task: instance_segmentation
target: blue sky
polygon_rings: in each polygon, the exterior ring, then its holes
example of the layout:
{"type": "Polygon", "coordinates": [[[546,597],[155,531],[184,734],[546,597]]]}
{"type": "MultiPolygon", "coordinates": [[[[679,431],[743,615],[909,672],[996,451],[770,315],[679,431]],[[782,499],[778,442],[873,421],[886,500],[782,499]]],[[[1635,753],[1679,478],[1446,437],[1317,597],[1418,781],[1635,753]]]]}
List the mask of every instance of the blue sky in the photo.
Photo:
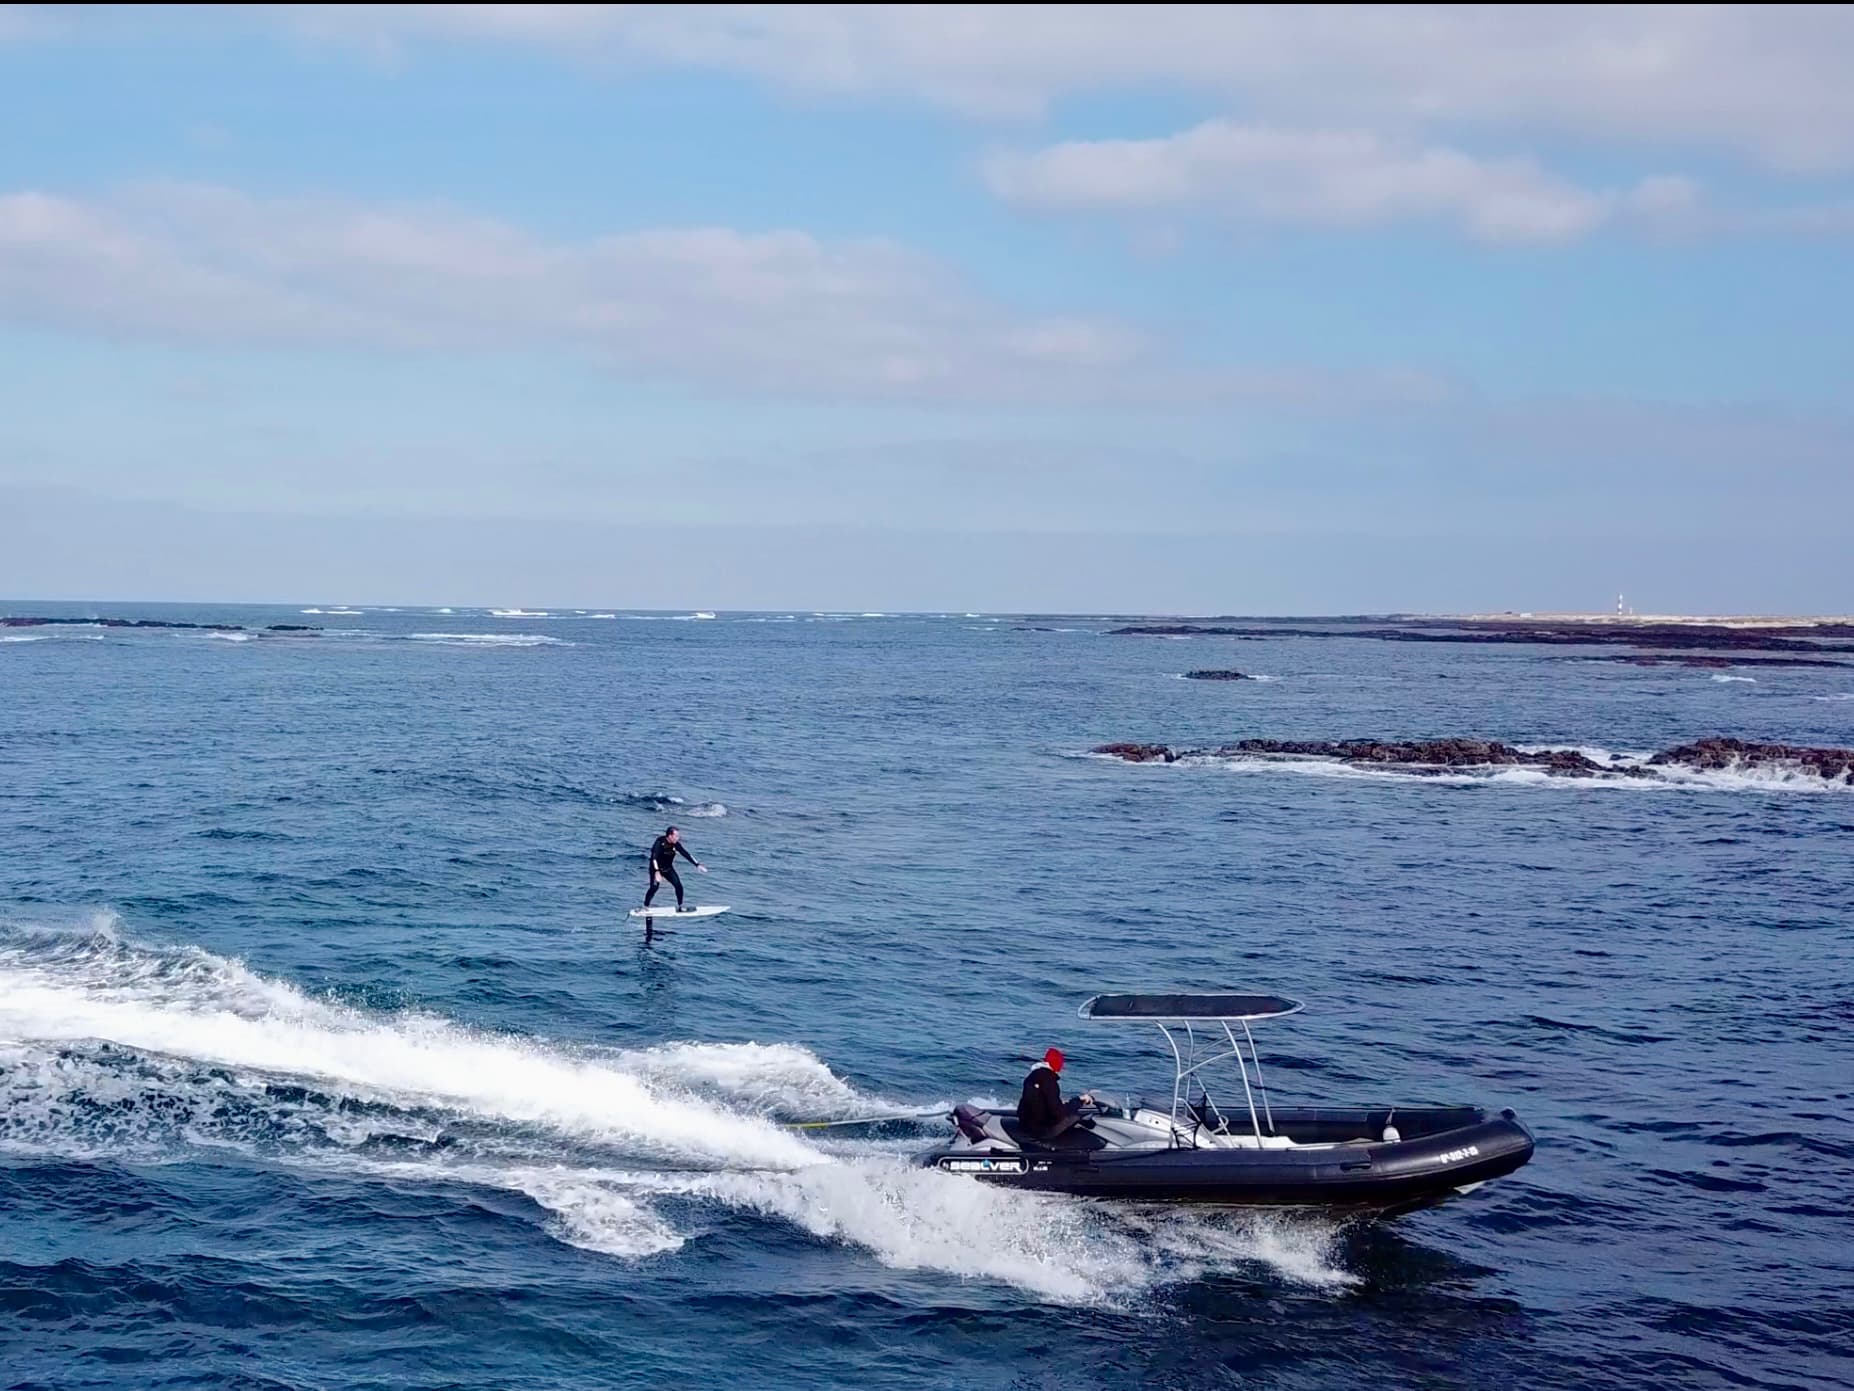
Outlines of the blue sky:
{"type": "Polygon", "coordinates": [[[0,9],[0,593],[9,596],[704,606],[1273,611],[1601,607],[1620,589],[1655,610],[1854,611],[1846,526],[1853,498],[1854,20],[1847,9],[1348,9],[412,6],[0,9]]]}

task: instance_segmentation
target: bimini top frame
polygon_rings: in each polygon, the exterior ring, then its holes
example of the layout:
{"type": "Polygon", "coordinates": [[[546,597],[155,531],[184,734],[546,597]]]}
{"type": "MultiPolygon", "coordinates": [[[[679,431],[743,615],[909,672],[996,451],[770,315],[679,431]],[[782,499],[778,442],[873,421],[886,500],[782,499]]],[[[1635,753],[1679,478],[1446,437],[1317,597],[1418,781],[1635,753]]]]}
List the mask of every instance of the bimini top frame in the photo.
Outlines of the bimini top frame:
{"type": "MultiPolygon", "coordinates": [[[[1300,1001],[1273,995],[1224,993],[1212,994],[1099,994],[1083,1003],[1078,1013],[1085,1020],[1152,1023],[1160,1029],[1175,1057],[1175,1078],[1170,1118],[1176,1133],[1187,1119],[1193,1129],[1205,1119],[1190,1112],[1188,1096],[1191,1079],[1206,1068],[1232,1058],[1237,1062],[1258,1146],[1262,1141],[1264,1116],[1269,1134],[1274,1134],[1272,1114],[1249,1024],[1293,1014],[1304,1008],[1300,1001]],[[1212,1050],[1200,1058],[1195,1026],[1217,1025],[1225,1035],[1227,1049],[1215,1050],[1214,1033],[1205,1046],[1212,1050]],[[1231,1024],[1241,1025],[1247,1046],[1247,1056],[1234,1034],[1231,1024]],[[1181,1051],[1173,1029],[1183,1029],[1187,1047],[1181,1051]],[[1255,1067],[1255,1089],[1250,1088],[1249,1066],[1255,1067]],[[1256,1089],[1261,1093],[1262,1109],[1258,1115],[1255,1100],[1256,1089]]],[[[1200,1076],[1197,1085],[1209,1099],[1200,1076]]]]}

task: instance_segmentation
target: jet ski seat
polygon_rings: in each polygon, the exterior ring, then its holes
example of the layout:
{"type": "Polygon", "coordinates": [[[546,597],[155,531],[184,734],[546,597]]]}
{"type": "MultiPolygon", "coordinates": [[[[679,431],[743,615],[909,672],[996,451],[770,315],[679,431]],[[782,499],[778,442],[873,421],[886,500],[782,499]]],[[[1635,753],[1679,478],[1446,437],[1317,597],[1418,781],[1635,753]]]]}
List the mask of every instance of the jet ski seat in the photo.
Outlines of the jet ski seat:
{"type": "Polygon", "coordinates": [[[994,1115],[993,1124],[1004,1131],[1012,1144],[1024,1150],[1039,1151],[1092,1151],[1107,1148],[1107,1141],[1096,1133],[1091,1119],[1086,1118],[1054,1135],[1045,1136],[1026,1133],[1014,1115],[994,1115]]]}
{"type": "Polygon", "coordinates": [[[987,1116],[969,1104],[961,1103],[954,1108],[953,1119],[958,1130],[972,1144],[985,1143],[999,1138],[989,1133],[986,1124],[987,1116]]]}

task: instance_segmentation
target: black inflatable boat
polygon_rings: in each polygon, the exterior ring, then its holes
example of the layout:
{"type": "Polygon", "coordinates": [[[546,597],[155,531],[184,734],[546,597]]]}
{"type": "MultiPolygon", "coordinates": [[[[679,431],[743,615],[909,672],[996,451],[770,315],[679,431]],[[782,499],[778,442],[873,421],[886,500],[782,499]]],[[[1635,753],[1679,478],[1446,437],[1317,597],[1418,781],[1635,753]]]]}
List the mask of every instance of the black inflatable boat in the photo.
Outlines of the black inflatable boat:
{"type": "Polygon", "coordinates": [[[1533,1155],[1533,1137],[1510,1109],[1491,1115],[1476,1107],[1271,1107],[1249,1025],[1299,1012],[1301,1003],[1279,996],[1241,994],[1096,995],[1080,1008],[1084,1020],[1153,1023],[1172,1048],[1176,1071],[1170,1099],[1091,1108],[1076,1126],[1046,1142],[1023,1134],[1014,1112],[959,1106],[952,1114],[955,1133],[947,1144],[921,1157],[924,1165],[1006,1186],[1100,1198],[1247,1206],[1318,1207],[1392,1216],[1434,1205],[1520,1168],[1533,1155]],[[1218,1103],[1204,1086],[1204,1069],[1234,1060],[1242,1088],[1218,1103]]]}

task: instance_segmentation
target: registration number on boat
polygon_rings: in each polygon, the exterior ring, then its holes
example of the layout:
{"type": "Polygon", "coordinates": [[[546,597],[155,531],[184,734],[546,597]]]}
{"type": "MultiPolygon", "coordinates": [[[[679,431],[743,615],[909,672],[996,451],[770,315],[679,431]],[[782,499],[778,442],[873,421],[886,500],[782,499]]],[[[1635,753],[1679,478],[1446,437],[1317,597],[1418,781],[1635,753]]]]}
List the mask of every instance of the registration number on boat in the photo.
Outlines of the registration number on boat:
{"type": "Polygon", "coordinates": [[[1020,1175],[1025,1172],[1026,1166],[1024,1159],[972,1159],[943,1159],[940,1166],[947,1171],[959,1173],[978,1173],[1020,1175]]]}
{"type": "Polygon", "coordinates": [[[1477,1146],[1470,1145],[1463,1148],[1446,1152],[1434,1157],[1433,1162],[1440,1164],[1448,1164],[1471,1158],[1478,1157],[1480,1152],[1477,1146]]]}

